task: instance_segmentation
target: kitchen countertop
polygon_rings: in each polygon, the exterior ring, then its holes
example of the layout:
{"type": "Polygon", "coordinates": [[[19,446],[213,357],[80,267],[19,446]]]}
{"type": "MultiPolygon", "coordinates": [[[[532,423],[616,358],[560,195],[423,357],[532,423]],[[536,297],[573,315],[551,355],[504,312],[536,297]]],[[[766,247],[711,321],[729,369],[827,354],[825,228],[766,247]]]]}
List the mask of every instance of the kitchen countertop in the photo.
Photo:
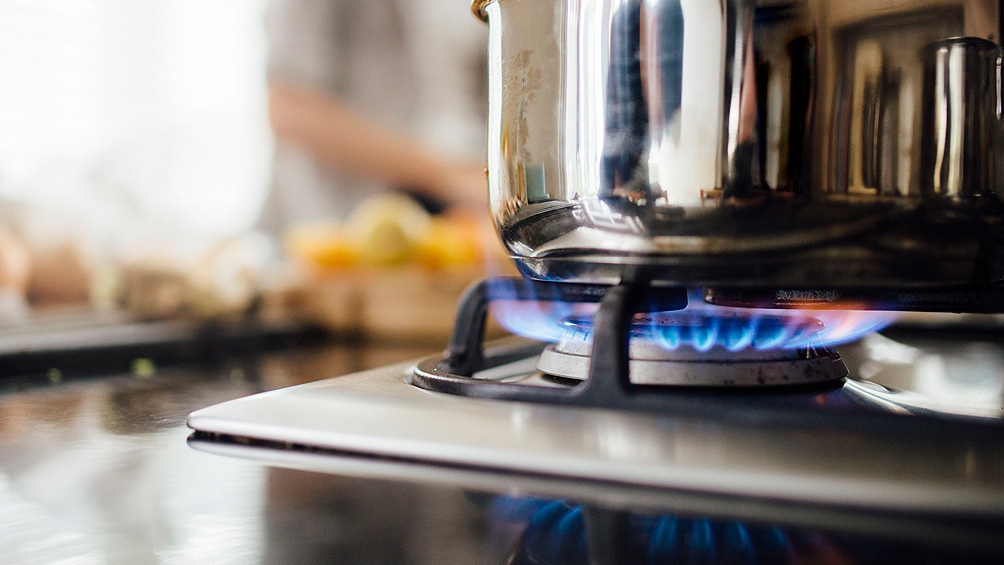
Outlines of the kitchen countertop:
{"type": "MultiPolygon", "coordinates": [[[[484,492],[437,482],[378,479],[277,468],[248,460],[211,454],[189,447],[186,417],[192,411],[233,398],[427,356],[438,349],[433,345],[335,342],[198,363],[153,367],[149,362],[135,364],[133,373],[78,375],[48,372],[0,380],[0,563],[574,563],[588,562],[583,524],[615,520],[605,511],[505,492],[484,492]]],[[[871,540],[766,523],[747,524],[721,519],[655,514],[631,513],[629,522],[639,562],[668,562],[684,553],[693,562],[805,562],[838,563],[886,561],[894,556],[937,561],[939,548],[919,548],[888,540],[871,540]],[[746,545],[733,543],[739,533],[746,545]]]]}
{"type": "Polygon", "coordinates": [[[485,528],[476,507],[466,504],[467,495],[456,489],[348,478],[267,467],[241,460],[203,453],[188,447],[185,420],[190,411],[232,398],[427,355],[434,346],[368,345],[355,343],[321,345],[200,364],[155,368],[142,363],[137,373],[54,379],[52,373],[3,380],[0,406],[0,563],[355,563],[453,563],[480,562],[485,528]],[[443,530],[451,532],[448,543],[441,543],[443,530]]]}

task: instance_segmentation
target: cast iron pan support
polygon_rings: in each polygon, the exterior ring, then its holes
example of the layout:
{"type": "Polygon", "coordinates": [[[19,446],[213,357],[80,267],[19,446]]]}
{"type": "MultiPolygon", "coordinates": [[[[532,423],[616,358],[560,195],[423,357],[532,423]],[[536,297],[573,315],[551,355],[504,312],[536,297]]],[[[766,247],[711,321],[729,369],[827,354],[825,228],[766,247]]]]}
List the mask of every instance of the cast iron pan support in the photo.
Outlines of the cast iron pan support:
{"type": "Polygon", "coordinates": [[[625,511],[609,509],[595,506],[583,506],[583,514],[589,560],[589,565],[614,565],[623,561],[624,556],[628,554],[630,541],[629,513],[625,511]]]}
{"type": "Polygon", "coordinates": [[[877,410],[858,394],[843,393],[843,382],[828,383],[762,395],[759,390],[716,391],[712,393],[679,390],[669,393],[665,387],[630,384],[628,350],[631,321],[635,313],[678,310],[686,307],[687,293],[685,288],[654,288],[644,282],[625,281],[616,286],[607,286],[558,283],[503,278],[485,280],[472,286],[464,295],[449,349],[441,360],[433,358],[421,362],[405,376],[406,382],[429,391],[473,398],[567,406],[647,411],[730,421],[761,426],[769,423],[800,428],[855,429],[867,433],[879,429],[901,433],[911,438],[965,434],[1000,439],[1000,427],[963,419],[920,419],[906,416],[898,409],[889,411],[877,410]],[[507,346],[486,350],[483,341],[487,311],[490,300],[521,299],[534,300],[568,300],[574,302],[599,302],[592,348],[602,354],[593,357],[586,381],[570,387],[543,386],[470,377],[479,371],[537,355],[544,345],[536,341],[526,348],[507,346]],[[819,411],[816,395],[832,393],[838,402],[851,402],[844,410],[819,411]],[[755,402],[749,402],[751,395],[758,395],[755,402]]]}
{"type": "Polygon", "coordinates": [[[601,302],[600,309],[595,318],[591,361],[587,380],[575,389],[574,394],[584,403],[590,405],[604,405],[608,399],[630,396],[632,391],[629,375],[629,354],[630,326],[634,313],[638,310],[639,292],[635,285],[623,284],[610,289],[601,302]]]}
{"type": "Polygon", "coordinates": [[[490,302],[488,292],[489,278],[473,284],[466,289],[461,299],[446,356],[442,366],[445,371],[456,375],[469,376],[486,367],[483,344],[488,307],[490,302]]]}
{"type": "Polygon", "coordinates": [[[630,402],[634,387],[629,380],[629,349],[630,327],[634,314],[641,311],[668,311],[683,309],[687,303],[687,289],[678,287],[656,288],[628,281],[614,287],[595,285],[545,282],[513,278],[489,278],[469,287],[462,298],[450,344],[445,357],[438,368],[451,376],[438,381],[426,378],[419,379],[419,386],[463,395],[510,400],[542,401],[592,406],[623,406],[630,402]],[[601,303],[594,323],[593,350],[603,352],[593,357],[588,379],[570,391],[533,387],[524,387],[470,379],[461,387],[458,378],[469,377],[480,370],[527,357],[540,350],[538,345],[533,353],[522,349],[494,355],[484,349],[485,322],[491,300],[530,300],[601,303]]]}

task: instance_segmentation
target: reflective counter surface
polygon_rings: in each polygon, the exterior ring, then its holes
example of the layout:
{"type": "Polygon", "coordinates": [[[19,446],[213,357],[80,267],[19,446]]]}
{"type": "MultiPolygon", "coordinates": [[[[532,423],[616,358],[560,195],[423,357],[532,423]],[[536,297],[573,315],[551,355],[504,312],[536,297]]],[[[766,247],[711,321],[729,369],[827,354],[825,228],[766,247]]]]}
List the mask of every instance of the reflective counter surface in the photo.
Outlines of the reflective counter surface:
{"type": "Polygon", "coordinates": [[[443,509],[464,509],[464,493],[401,484],[377,483],[265,467],[239,460],[201,453],[188,447],[185,419],[191,411],[218,402],[262,391],[409,359],[429,352],[429,346],[393,347],[327,345],[205,364],[158,368],[139,361],[132,374],[60,377],[54,372],[1,382],[0,416],[0,563],[130,563],[460,562],[477,560],[480,524],[475,510],[452,512],[443,509]],[[452,544],[434,544],[442,527],[454,532],[452,544]]]}
{"type": "MultiPolygon", "coordinates": [[[[757,522],[731,520],[722,509],[745,501],[731,501],[706,515],[693,503],[680,508],[602,507],[568,498],[549,499],[537,492],[425,479],[402,472],[320,473],[273,467],[246,459],[225,457],[190,448],[185,418],[194,410],[232,398],[426,356],[434,347],[329,344],[195,364],[158,367],[140,362],[127,374],[77,376],[53,372],[3,380],[0,404],[0,563],[597,563],[868,563],[907,559],[914,562],[999,561],[1002,542],[981,549],[967,542],[960,547],[934,535],[929,543],[827,527],[804,527],[789,519],[774,524],[767,513],[757,522]]],[[[386,462],[369,462],[374,470],[386,462]]]]}

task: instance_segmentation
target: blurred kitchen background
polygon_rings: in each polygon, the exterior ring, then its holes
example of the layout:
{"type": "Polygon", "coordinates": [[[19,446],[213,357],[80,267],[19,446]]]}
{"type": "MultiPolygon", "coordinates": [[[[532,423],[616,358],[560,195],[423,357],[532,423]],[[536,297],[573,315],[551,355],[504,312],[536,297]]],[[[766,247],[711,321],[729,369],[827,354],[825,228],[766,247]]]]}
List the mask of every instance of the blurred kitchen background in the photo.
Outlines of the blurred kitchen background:
{"type": "Polygon", "coordinates": [[[69,3],[57,0],[5,0],[0,3],[0,194],[7,200],[25,203],[69,218],[75,226],[104,237],[161,237],[168,234],[225,236],[248,231],[258,215],[269,183],[272,145],[266,118],[265,77],[267,42],[263,22],[267,8],[266,0],[87,0],[69,3]]]}
{"type": "MultiPolygon", "coordinates": [[[[276,180],[275,157],[278,146],[269,123],[268,96],[270,34],[296,35],[297,19],[275,14],[282,4],[323,6],[324,2],[270,2],[266,0],[0,0],[0,357],[37,347],[31,340],[45,334],[47,349],[59,349],[59,337],[50,330],[174,320],[173,332],[211,323],[306,322],[337,333],[443,343],[460,290],[484,273],[508,269],[483,210],[469,204],[434,216],[443,201],[420,204],[372,189],[364,198],[345,202],[342,217],[292,218],[269,234],[257,229],[276,180]]],[[[403,133],[433,153],[483,160],[482,67],[443,57],[461,51],[441,38],[462,36],[472,56],[482,57],[487,30],[468,12],[467,2],[397,1],[397,17],[426,32],[409,34],[405,65],[418,61],[411,122],[403,133]],[[465,63],[462,73],[444,71],[465,63]]],[[[120,333],[87,337],[108,346],[120,333]]],[[[467,185],[482,199],[483,178],[467,185]]]]}
{"type": "MultiPolygon", "coordinates": [[[[461,289],[486,272],[501,246],[478,209],[433,216],[415,202],[373,191],[364,201],[347,203],[339,216],[295,219],[268,235],[257,228],[275,178],[276,145],[268,118],[269,31],[298,36],[274,10],[321,9],[337,4],[362,9],[370,0],[0,0],[0,509],[0,563],[272,563],[313,562],[428,563],[474,562],[483,550],[476,543],[477,525],[455,524],[476,510],[443,510],[445,503],[467,503],[461,491],[383,484],[375,496],[359,493],[360,480],[268,469],[198,453],[187,446],[186,414],[222,400],[412,359],[443,347],[461,289]],[[451,531],[458,542],[438,545],[441,531],[451,531]]],[[[413,137],[483,159],[483,117],[473,105],[457,120],[458,99],[479,100],[478,88],[456,84],[461,75],[487,80],[477,67],[459,71],[441,55],[458,52],[439,40],[461,34],[481,57],[487,29],[471,15],[467,0],[395,0],[423,30],[407,60],[422,62],[423,88],[407,90],[416,102],[413,137]]],[[[322,64],[326,58],[306,53],[303,58],[322,64]]]]}

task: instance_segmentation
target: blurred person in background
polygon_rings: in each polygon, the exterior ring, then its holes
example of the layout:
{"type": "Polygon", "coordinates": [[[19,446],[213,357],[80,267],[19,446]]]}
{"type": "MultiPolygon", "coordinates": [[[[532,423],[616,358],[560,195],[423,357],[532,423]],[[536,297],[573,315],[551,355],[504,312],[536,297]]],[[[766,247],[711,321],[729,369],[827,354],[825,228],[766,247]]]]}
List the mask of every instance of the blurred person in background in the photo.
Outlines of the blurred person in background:
{"type": "Polygon", "coordinates": [[[418,198],[427,208],[458,207],[484,212],[487,193],[484,168],[486,84],[485,28],[470,15],[465,0],[273,0],[266,22],[269,44],[268,77],[269,114],[276,141],[274,184],[263,209],[260,228],[277,236],[296,222],[344,220],[359,203],[375,194],[391,190],[404,191],[418,198]]]}

